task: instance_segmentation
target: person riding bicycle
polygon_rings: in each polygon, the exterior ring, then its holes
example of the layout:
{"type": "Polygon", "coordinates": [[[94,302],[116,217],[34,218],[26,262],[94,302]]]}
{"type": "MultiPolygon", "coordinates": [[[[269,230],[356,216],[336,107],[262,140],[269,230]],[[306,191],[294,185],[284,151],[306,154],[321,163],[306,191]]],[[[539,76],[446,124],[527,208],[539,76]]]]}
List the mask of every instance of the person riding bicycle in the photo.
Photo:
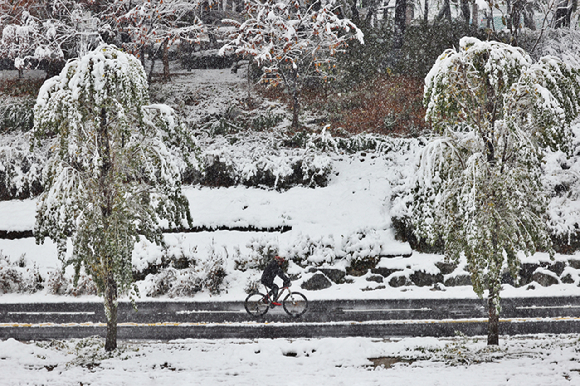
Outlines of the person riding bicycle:
{"type": "Polygon", "coordinates": [[[284,281],[283,287],[289,287],[291,283],[290,279],[286,276],[281,267],[285,260],[284,258],[279,256],[275,256],[274,258],[265,268],[261,278],[261,283],[265,285],[269,290],[269,294],[272,300],[272,305],[279,306],[282,304],[277,302],[279,288],[277,284],[274,283],[274,279],[278,276],[284,281]]]}

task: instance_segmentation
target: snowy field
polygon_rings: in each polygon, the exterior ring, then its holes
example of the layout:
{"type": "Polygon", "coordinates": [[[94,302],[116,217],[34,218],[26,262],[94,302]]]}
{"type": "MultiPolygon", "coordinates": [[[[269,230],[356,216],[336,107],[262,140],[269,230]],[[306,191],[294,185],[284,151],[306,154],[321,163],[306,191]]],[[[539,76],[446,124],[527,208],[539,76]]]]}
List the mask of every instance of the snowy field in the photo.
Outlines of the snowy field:
{"type": "Polygon", "coordinates": [[[448,339],[412,338],[386,340],[363,338],[248,340],[183,340],[168,342],[120,342],[120,348],[110,355],[104,353],[101,339],[91,339],[47,342],[18,342],[12,339],[0,342],[0,386],[28,385],[75,386],[81,385],[116,386],[120,385],[159,386],[196,385],[275,386],[333,385],[356,386],[379,385],[402,386],[467,385],[474,386],[552,386],[580,384],[580,341],[578,336],[541,336],[509,337],[501,340],[500,347],[487,348],[485,339],[457,337],[448,339]]]}
{"type": "MultiPolygon", "coordinates": [[[[145,341],[120,342],[120,348],[110,356],[104,353],[102,339],[71,340],[48,342],[18,342],[12,339],[0,341],[0,386],[25,385],[301,385],[523,385],[580,385],[580,335],[548,336],[502,337],[499,348],[487,348],[485,338],[405,338],[388,340],[360,338],[249,340],[184,340],[167,342],[145,341]]],[[[314,244],[328,247],[311,256],[312,263],[345,269],[346,259],[329,259],[328,250],[348,251],[355,248],[359,253],[377,253],[383,256],[377,267],[401,269],[404,276],[417,269],[431,274],[439,271],[434,262],[442,261],[442,256],[413,252],[408,244],[395,240],[391,222],[393,192],[412,176],[416,154],[359,152],[351,155],[332,154],[332,173],[328,186],[321,188],[295,187],[286,191],[240,187],[220,188],[187,187],[184,192],[189,200],[195,227],[293,227],[288,232],[208,232],[166,235],[167,250],[141,240],[133,254],[133,266],[140,269],[151,263],[159,263],[164,255],[187,255],[202,263],[212,254],[223,256],[227,273],[222,292],[218,295],[203,291],[192,297],[147,297],[153,278],[138,282],[144,300],[170,301],[243,300],[249,283],[258,279],[260,272],[254,269],[237,270],[235,260],[252,259],[252,245],[276,245],[283,255],[301,254],[314,244]],[[363,232],[365,238],[355,238],[363,232]]],[[[410,286],[396,288],[369,281],[370,273],[320,291],[299,290],[312,299],[476,298],[471,286],[439,288],[410,286]]],[[[203,103],[181,106],[192,122],[200,110],[222,112],[227,106],[222,95],[240,96],[244,93],[242,81],[227,70],[215,70],[203,77],[195,71],[186,77],[175,79],[173,94],[203,99],[203,103]],[[210,86],[219,78],[226,87],[215,91],[210,86]]],[[[1,254],[13,263],[20,261],[30,269],[34,266],[44,278],[61,269],[55,245],[48,241],[38,246],[32,238],[0,241],[1,254]]],[[[33,229],[36,200],[0,202],[0,230],[17,231],[33,229]]],[[[545,296],[580,296],[580,276],[571,270],[573,283],[519,288],[504,285],[502,297],[545,296]]],[[[74,296],[48,294],[46,289],[32,294],[12,293],[0,295],[0,303],[31,302],[78,302],[103,300],[93,295],[74,296]]],[[[314,274],[291,262],[288,272],[299,276],[293,285],[297,289],[314,274]]],[[[523,258],[526,264],[549,260],[545,253],[523,258]]],[[[556,262],[580,257],[578,251],[574,256],[556,255],[556,262]]],[[[580,166],[577,162],[570,170],[576,172],[580,166]]]]}

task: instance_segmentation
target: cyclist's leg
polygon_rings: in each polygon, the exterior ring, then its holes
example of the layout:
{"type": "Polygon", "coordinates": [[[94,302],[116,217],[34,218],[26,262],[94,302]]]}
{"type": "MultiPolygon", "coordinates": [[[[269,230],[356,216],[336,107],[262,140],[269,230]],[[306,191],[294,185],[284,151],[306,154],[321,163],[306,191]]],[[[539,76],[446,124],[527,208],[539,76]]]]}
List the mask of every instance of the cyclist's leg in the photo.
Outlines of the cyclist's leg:
{"type": "Polygon", "coordinates": [[[279,301],[278,300],[278,297],[279,287],[277,284],[273,283],[272,284],[270,292],[272,297],[272,301],[275,302],[279,301]]]}
{"type": "Polygon", "coordinates": [[[270,301],[275,301],[276,298],[278,293],[278,287],[273,281],[271,282],[266,282],[262,281],[262,283],[268,290],[267,296],[272,300],[270,301]]]}

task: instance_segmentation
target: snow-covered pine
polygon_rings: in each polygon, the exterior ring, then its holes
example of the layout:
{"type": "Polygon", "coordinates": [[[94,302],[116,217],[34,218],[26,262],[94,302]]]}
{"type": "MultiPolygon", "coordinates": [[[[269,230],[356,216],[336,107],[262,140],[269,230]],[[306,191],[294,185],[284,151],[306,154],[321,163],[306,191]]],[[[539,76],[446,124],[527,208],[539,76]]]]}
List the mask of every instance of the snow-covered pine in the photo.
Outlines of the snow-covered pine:
{"type": "Polygon", "coordinates": [[[251,56],[263,69],[262,82],[275,86],[282,83],[293,98],[293,128],[298,126],[299,95],[305,78],[309,75],[325,79],[335,77],[335,54],[346,46],[349,40],[355,38],[363,43],[363,33],[348,18],[341,18],[337,15],[338,3],[334,0],[323,0],[310,3],[297,0],[245,0],[244,21],[228,20],[222,21],[236,27],[230,37],[230,41],[220,49],[220,55],[230,51],[242,56],[251,56]]]}
{"type": "Polygon", "coordinates": [[[475,292],[482,297],[484,290],[489,290],[490,327],[489,344],[497,344],[497,320],[499,313],[499,296],[501,275],[506,267],[516,277],[520,253],[532,254],[539,250],[553,251],[546,225],[547,195],[542,184],[543,149],[548,146],[554,150],[569,149],[571,121],[578,115],[579,103],[580,72],[553,57],[542,58],[536,63],[521,49],[497,42],[483,42],[473,38],[462,38],[458,50],[449,49],[440,56],[425,80],[426,119],[433,124],[435,134],[422,153],[415,184],[415,198],[412,204],[412,220],[417,235],[433,243],[439,239],[444,240],[446,256],[456,261],[465,254],[475,292]]]}
{"type": "Polygon", "coordinates": [[[149,105],[148,87],[144,70],[137,58],[109,45],[102,45],[79,59],[68,62],[60,75],[47,80],[40,90],[34,110],[34,135],[39,140],[48,136],[56,136],[51,156],[44,170],[45,189],[39,199],[35,229],[36,240],[41,243],[46,236],[58,243],[60,257],[64,263],[74,265],[78,276],[82,267],[92,276],[101,295],[105,296],[105,307],[108,319],[107,350],[116,347],[116,296],[134,290],[131,266],[132,253],[135,242],[142,235],[152,242],[162,243],[164,239],[158,225],[162,219],[168,221],[170,227],[181,227],[191,222],[187,200],[181,193],[181,172],[189,162],[188,155],[192,145],[170,107],[163,105],[149,105]],[[72,252],[66,253],[68,237],[72,240],[72,252]],[[109,340],[109,331],[114,328],[114,342],[109,340]]]}

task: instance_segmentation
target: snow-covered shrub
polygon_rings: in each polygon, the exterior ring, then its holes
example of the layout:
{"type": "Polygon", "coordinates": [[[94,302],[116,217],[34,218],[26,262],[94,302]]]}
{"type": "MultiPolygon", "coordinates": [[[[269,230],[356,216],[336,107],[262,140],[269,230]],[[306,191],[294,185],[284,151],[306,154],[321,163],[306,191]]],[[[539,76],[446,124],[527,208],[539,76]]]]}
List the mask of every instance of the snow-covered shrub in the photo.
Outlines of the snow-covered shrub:
{"type": "Polygon", "coordinates": [[[194,268],[190,268],[179,270],[171,267],[167,267],[157,274],[148,275],[146,279],[146,288],[145,295],[151,297],[156,297],[166,295],[171,298],[176,297],[192,297],[198,292],[202,290],[202,281],[197,272],[194,268]]]}
{"type": "Polygon", "coordinates": [[[32,267],[27,266],[25,257],[23,254],[17,261],[12,262],[9,257],[5,255],[0,250],[0,294],[11,293],[34,293],[43,288],[42,279],[39,273],[38,267],[34,263],[32,267]]]}
{"type": "Polygon", "coordinates": [[[214,135],[201,129],[197,134],[200,148],[205,149],[199,156],[201,162],[198,172],[190,173],[189,183],[211,186],[224,186],[241,185],[266,188],[287,189],[298,185],[311,187],[326,186],[332,170],[332,160],[325,152],[311,145],[305,143],[301,146],[297,147],[287,143],[287,138],[281,132],[260,132],[248,131],[226,135],[214,135]]]}
{"type": "Polygon", "coordinates": [[[213,151],[207,152],[203,155],[203,184],[210,186],[225,186],[225,187],[234,185],[236,179],[235,166],[230,154],[224,151],[217,150],[213,151]]]}
{"type": "Polygon", "coordinates": [[[255,293],[260,291],[261,283],[261,282],[259,278],[249,278],[244,288],[244,292],[247,294],[255,293]]]}
{"type": "Polygon", "coordinates": [[[208,257],[201,265],[201,276],[203,288],[208,290],[212,294],[220,294],[223,289],[224,280],[227,275],[225,268],[225,263],[228,258],[227,250],[224,246],[225,257],[222,253],[216,251],[214,246],[212,243],[208,257]]]}
{"type": "Polygon", "coordinates": [[[159,272],[149,274],[145,279],[144,285],[145,289],[144,292],[146,296],[155,297],[166,295],[170,297],[190,297],[203,290],[207,290],[212,294],[219,294],[223,290],[224,284],[224,280],[227,275],[224,264],[228,260],[227,251],[225,256],[211,245],[207,258],[201,261],[200,265],[193,265],[183,269],[178,269],[171,266],[160,268],[159,272]]]}
{"type": "Polygon", "coordinates": [[[192,268],[174,271],[174,278],[167,293],[169,297],[193,297],[197,293],[202,290],[203,283],[196,270],[192,268]]]}
{"type": "Polygon", "coordinates": [[[310,266],[332,265],[336,258],[335,243],[333,235],[321,236],[317,238],[312,238],[308,235],[300,235],[298,239],[294,242],[292,246],[285,251],[286,256],[300,266],[305,267],[310,266]]]}
{"type": "Polygon", "coordinates": [[[6,293],[21,292],[23,281],[23,276],[19,269],[4,263],[6,262],[0,260],[0,292],[4,294],[6,293]]]}
{"type": "Polygon", "coordinates": [[[362,229],[343,238],[340,247],[340,255],[345,258],[351,268],[355,270],[364,270],[375,266],[380,259],[382,248],[382,242],[380,234],[376,232],[376,230],[368,228],[370,229],[362,229]]]}
{"type": "Polygon", "coordinates": [[[12,133],[6,134],[0,136],[0,200],[17,199],[23,199],[40,193],[42,189],[42,171],[47,159],[49,144],[47,143],[41,147],[35,148],[33,152],[30,151],[30,145],[29,134],[17,131],[12,133]]]}
{"type": "Polygon", "coordinates": [[[546,191],[551,192],[551,198],[548,207],[548,213],[549,217],[548,226],[554,241],[556,251],[567,253],[580,247],[580,122],[579,118],[572,127],[573,139],[571,155],[568,155],[561,151],[546,151],[543,180],[546,191]]]}
{"type": "Polygon", "coordinates": [[[53,270],[48,273],[48,277],[46,286],[48,294],[59,295],[63,295],[68,294],[72,285],[72,280],[69,278],[67,278],[62,270],[53,270]]]}
{"type": "Polygon", "coordinates": [[[184,244],[184,238],[178,235],[176,244],[165,244],[162,249],[161,265],[165,267],[170,266],[177,269],[182,269],[192,267],[197,264],[197,246],[185,247],[184,244]]]}
{"type": "Polygon", "coordinates": [[[33,108],[35,100],[31,98],[7,98],[0,95],[0,132],[4,133],[14,131],[20,131],[25,132],[30,130],[33,125],[33,108]]]}
{"type": "Polygon", "coordinates": [[[267,130],[273,128],[285,119],[284,115],[275,113],[269,110],[262,114],[261,114],[251,120],[250,126],[252,130],[258,131],[262,131],[267,130]]]}
{"type": "Polygon", "coordinates": [[[272,236],[264,235],[260,237],[252,237],[246,246],[251,251],[246,255],[237,254],[234,260],[234,266],[236,270],[244,271],[251,269],[263,270],[266,266],[279,252],[278,240],[272,236]]]}
{"type": "Polygon", "coordinates": [[[66,275],[62,269],[57,270],[53,270],[48,273],[48,277],[46,285],[46,290],[48,294],[59,295],[70,295],[75,297],[85,295],[97,295],[97,287],[92,278],[84,273],[80,274],[76,286],[72,277],[66,275]]]}
{"type": "Polygon", "coordinates": [[[169,267],[164,269],[160,272],[156,274],[151,274],[146,277],[146,288],[145,295],[151,297],[155,297],[165,295],[169,293],[175,283],[178,272],[179,271],[174,268],[169,267]]]}
{"type": "Polygon", "coordinates": [[[77,284],[73,286],[67,294],[75,296],[90,295],[97,295],[98,290],[96,285],[94,281],[93,281],[91,277],[85,274],[81,274],[78,279],[77,284]]]}

